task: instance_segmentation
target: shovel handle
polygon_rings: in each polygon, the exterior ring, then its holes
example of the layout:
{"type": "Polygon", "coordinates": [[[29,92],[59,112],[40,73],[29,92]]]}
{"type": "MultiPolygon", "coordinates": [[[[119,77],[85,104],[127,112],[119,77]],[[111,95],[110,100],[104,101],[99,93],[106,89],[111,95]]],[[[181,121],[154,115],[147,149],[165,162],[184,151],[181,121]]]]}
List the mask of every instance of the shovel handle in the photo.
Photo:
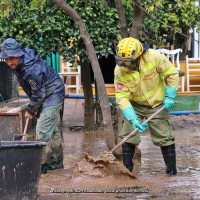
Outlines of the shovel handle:
{"type": "Polygon", "coordinates": [[[26,118],[25,126],[24,129],[22,137],[22,141],[25,141],[26,140],[26,136],[29,122],[29,118],[26,118]]]}
{"type": "MultiPolygon", "coordinates": [[[[124,138],[123,139],[122,141],[117,144],[117,145],[113,147],[114,148],[110,150],[111,154],[113,152],[119,147],[123,144],[132,136],[138,131],[138,128],[137,128],[134,130],[128,135],[124,138]]],[[[163,106],[159,109],[147,119],[142,123],[142,125],[146,123],[147,123],[159,113],[164,110],[164,106],[163,106]]]]}

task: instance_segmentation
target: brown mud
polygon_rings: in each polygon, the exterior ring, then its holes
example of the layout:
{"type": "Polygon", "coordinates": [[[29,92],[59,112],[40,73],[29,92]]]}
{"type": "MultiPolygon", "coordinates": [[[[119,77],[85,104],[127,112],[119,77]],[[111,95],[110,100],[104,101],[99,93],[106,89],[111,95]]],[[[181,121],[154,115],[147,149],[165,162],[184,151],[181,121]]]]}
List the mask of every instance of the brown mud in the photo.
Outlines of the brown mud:
{"type": "Polygon", "coordinates": [[[41,176],[39,184],[39,191],[38,200],[91,199],[101,200],[106,199],[111,199],[164,200],[172,199],[175,200],[200,200],[200,131],[199,127],[200,123],[200,115],[172,116],[172,121],[173,129],[176,140],[177,166],[178,172],[176,176],[167,176],[165,173],[165,167],[160,148],[153,145],[151,139],[149,132],[142,135],[142,141],[139,146],[142,154],[141,163],[135,166],[135,172],[136,178],[131,177],[126,174],[121,173],[113,168],[105,170],[104,166],[97,167],[88,162],[84,158],[84,151],[95,157],[105,151],[108,151],[103,134],[103,130],[99,130],[87,132],[80,129],[69,129],[73,126],[83,126],[83,111],[82,100],[74,100],[70,99],[65,101],[65,113],[61,128],[63,133],[64,145],[64,169],[55,170],[41,176]]]}

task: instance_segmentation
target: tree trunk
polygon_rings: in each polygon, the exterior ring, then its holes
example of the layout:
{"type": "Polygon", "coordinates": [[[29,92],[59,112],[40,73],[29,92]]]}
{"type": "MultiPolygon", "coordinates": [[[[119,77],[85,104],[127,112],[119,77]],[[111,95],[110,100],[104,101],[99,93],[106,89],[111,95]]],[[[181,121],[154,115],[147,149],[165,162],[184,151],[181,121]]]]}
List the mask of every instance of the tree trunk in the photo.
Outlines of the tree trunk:
{"type": "Polygon", "coordinates": [[[186,38],[185,41],[186,41],[185,44],[185,48],[186,52],[185,50],[185,55],[193,56],[191,54],[191,43],[192,43],[191,39],[192,41],[191,36],[191,34],[188,29],[187,35],[188,35],[190,36],[186,38]]]}
{"type": "Polygon", "coordinates": [[[88,128],[93,127],[94,125],[94,103],[92,89],[91,81],[90,70],[90,62],[87,60],[85,60],[81,65],[81,77],[83,87],[85,102],[84,111],[84,115],[85,127],[88,128]]]}
{"type": "Polygon", "coordinates": [[[88,32],[84,23],[76,11],[63,0],[52,0],[52,2],[56,4],[68,14],[70,18],[74,21],[75,25],[79,28],[81,35],[81,36],[86,47],[87,52],[91,63],[95,78],[97,83],[97,87],[99,92],[100,101],[100,105],[102,110],[103,116],[104,125],[105,137],[106,142],[109,149],[113,148],[115,145],[115,137],[112,123],[111,112],[109,104],[104,81],[99,64],[95,51],[88,32]]]}
{"type": "Polygon", "coordinates": [[[172,42],[173,42],[170,47],[170,50],[174,50],[175,48],[176,34],[174,30],[173,33],[172,42]]]}
{"type": "Polygon", "coordinates": [[[132,26],[130,31],[130,35],[131,37],[138,38],[139,36],[139,31],[141,30],[142,20],[142,15],[141,4],[141,0],[134,0],[135,4],[134,14],[133,19],[132,26]]]}
{"type": "Polygon", "coordinates": [[[183,49],[183,53],[182,51],[180,58],[182,59],[185,59],[185,56],[188,55],[190,56],[188,57],[192,56],[191,53],[190,44],[191,46],[191,34],[190,34],[188,29],[186,28],[182,30],[182,32],[183,34],[189,36],[187,37],[180,37],[179,34],[176,34],[176,44],[176,48],[180,48],[183,49]],[[180,38],[177,39],[177,37],[178,37],[180,38]]]}
{"type": "Polygon", "coordinates": [[[122,1],[120,0],[115,0],[115,4],[119,17],[119,21],[121,34],[122,38],[124,38],[128,37],[128,30],[127,26],[125,13],[124,10],[122,3],[122,1]]]}

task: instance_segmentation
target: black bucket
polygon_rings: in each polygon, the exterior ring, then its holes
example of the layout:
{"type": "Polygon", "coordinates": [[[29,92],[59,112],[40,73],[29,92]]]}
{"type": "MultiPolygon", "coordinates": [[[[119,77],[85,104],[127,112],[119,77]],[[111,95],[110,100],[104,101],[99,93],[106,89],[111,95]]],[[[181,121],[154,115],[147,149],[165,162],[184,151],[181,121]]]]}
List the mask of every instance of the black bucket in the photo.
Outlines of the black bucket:
{"type": "Polygon", "coordinates": [[[46,144],[45,142],[35,141],[1,141],[0,144],[0,200],[29,200],[36,199],[40,174],[40,170],[42,155],[43,148],[46,144]]]}

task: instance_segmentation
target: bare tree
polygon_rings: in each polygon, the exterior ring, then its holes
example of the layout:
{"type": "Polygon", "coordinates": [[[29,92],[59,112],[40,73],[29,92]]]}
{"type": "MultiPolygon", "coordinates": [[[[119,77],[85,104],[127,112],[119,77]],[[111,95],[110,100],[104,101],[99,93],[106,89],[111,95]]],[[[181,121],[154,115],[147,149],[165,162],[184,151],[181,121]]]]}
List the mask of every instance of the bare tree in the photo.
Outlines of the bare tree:
{"type": "Polygon", "coordinates": [[[101,71],[99,63],[95,52],[94,47],[91,41],[90,36],[86,28],[85,24],[82,20],[79,14],[69,5],[63,0],[52,0],[52,2],[65,11],[68,15],[74,22],[77,27],[79,28],[83,42],[84,42],[89,58],[91,63],[95,78],[97,83],[97,87],[99,92],[100,102],[101,110],[102,108],[104,127],[105,134],[105,138],[108,148],[110,149],[114,147],[115,143],[115,137],[112,123],[111,112],[105,86],[104,80],[101,71]]]}

